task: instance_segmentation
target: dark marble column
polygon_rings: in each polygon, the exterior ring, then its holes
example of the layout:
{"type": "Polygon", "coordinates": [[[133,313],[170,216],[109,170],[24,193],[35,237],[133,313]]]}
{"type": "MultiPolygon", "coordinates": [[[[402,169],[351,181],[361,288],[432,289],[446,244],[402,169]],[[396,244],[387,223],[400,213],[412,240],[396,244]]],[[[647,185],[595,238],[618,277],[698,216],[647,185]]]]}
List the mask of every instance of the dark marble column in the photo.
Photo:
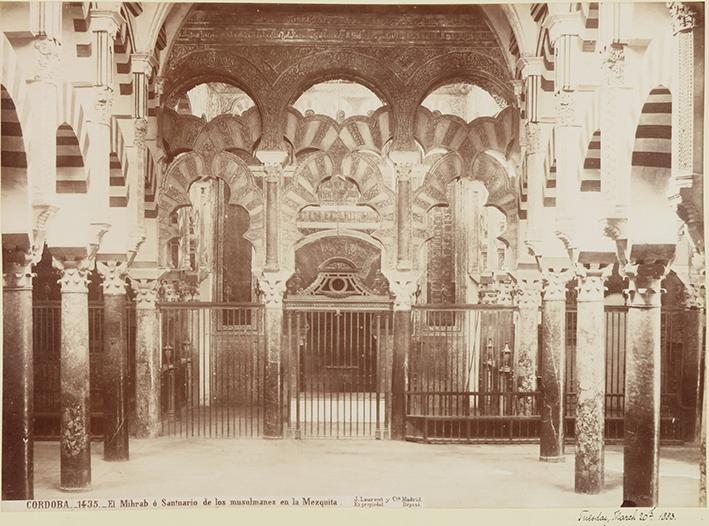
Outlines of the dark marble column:
{"type": "Polygon", "coordinates": [[[683,340],[684,354],[682,362],[681,395],[682,419],[682,437],[686,442],[695,443],[700,440],[700,432],[702,401],[702,395],[700,377],[705,337],[705,288],[703,284],[703,275],[694,277],[694,282],[687,284],[685,303],[683,340]]]}
{"type": "Polygon", "coordinates": [[[23,251],[3,251],[3,358],[2,485],[2,500],[33,500],[33,340],[32,322],[33,318],[32,305],[32,262],[23,251]]]}
{"type": "MultiPolygon", "coordinates": [[[[515,294],[519,310],[519,317],[518,326],[516,332],[514,370],[517,392],[530,393],[537,391],[538,336],[539,312],[541,297],[542,282],[540,278],[531,277],[518,279],[515,290],[515,294]]],[[[534,401],[532,395],[518,397],[517,409],[518,414],[531,416],[534,412],[534,401]]]]}
{"type": "Polygon", "coordinates": [[[661,280],[668,268],[663,264],[641,264],[626,269],[630,281],[628,292],[628,309],[626,329],[626,365],[624,411],[624,466],[623,499],[638,506],[647,507],[656,506],[658,501],[659,466],[659,441],[661,381],[660,369],[661,363],[661,280]]]}
{"type": "Polygon", "coordinates": [[[266,164],[266,170],[265,181],[266,191],[265,208],[266,244],[265,267],[267,271],[274,271],[279,269],[278,246],[278,201],[279,183],[281,176],[282,168],[280,164],[266,164]]]}
{"type": "Polygon", "coordinates": [[[565,374],[565,357],[566,335],[565,325],[566,305],[566,286],[569,276],[562,272],[546,272],[544,276],[543,307],[542,322],[543,338],[541,384],[542,395],[540,449],[540,460],[548,462],[564,462],[564,407],[563,402],[565,374]]]}
{"type": "Polygon", "coordinates": [[[399,268],[410,268],[411,262],[410,244],[411,238],[411,179],[412,165],[404,163],[396,163],[397,197],[397,242],[398,246],[397,257],[399,268]]]}
{"type": "Polygon", "coordinates": [[[406,410],[407,366],[411,336],[411,309],[418,286],[417,274],[413,272],[391,272],[386,275],[389,280],[389,286],[394,298],[393,341],[391,380],[391,413],[390,417],[391,433],[391,438],[395,440],[404,440],[406,435],[406,410]]]}
{"type": "Polygon", "coordinates": [[[160,408],[161,362],[159,344],[160,333],[156,305],[158,293],[158,279],[132,279],[131,285],[136,295],[136,355],[135,359],[136,409],[136,436],[141,438],[158,436],[160,428],[160,408]]]}
{"type": "Polygon", "coordinates": [[[90,489],[91,481],[90,423],[90,366],[88,317],[88,280],[91,264],[85,259],[61,259],[55,256],[52,263],[61,273],[61,346],[60,369],[60,489],[67,491],[81,491],[90,489]]]}
{"type": "Polygon", "coordinates": [[[104,460],[111,461],[129,460],[129,439],[127,415],[128,411],[127,383],[128,371],[126,332],[126,270],[127,266],[125,262],[97,262],[97,268],[103,279],[104,308],[103,323],[103,340],[102,373],[104,417],[103,421],[104,431],[104,460]]]}
{"type": "Polygon", "coordinates": [[[577,399],[576,412],[575,489],[576,493],[599,494],[604,489],[604,438],[605,416],[605,323],[604,300],[604,278],[600,271],[585,270],[578,279],[576,367],[575,390],[577,399]]]}
{"type": "Polygon", "coordinates": [[[283,298],[290,273],[283,272],[273,273],[264,271],[259,280],[259,286],[265,308],[264,319],[264,329],[266,340],[265,373],[264,382],[264,438],[270,438],[275,439],[283,437],[283,416],[281,394],[281,368],[283,321],[283,298]]]}

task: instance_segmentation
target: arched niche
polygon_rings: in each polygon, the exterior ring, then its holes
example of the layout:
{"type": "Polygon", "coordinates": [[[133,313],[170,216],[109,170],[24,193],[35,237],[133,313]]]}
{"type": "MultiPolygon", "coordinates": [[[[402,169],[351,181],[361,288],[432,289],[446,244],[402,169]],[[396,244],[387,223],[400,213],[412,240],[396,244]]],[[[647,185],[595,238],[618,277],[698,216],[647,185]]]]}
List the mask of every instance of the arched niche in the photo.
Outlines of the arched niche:
{"type": "Polygon", "coordinates": [[[343,122],[346,118],[356,116],[369,116],[386,103],[368,87],[358,82],[342,79],[334,79],[313,84],[301,93],[299,97],[291,105],[302,114],[308,116],[317,114],[327,116],[338,122],[343,122]]]}

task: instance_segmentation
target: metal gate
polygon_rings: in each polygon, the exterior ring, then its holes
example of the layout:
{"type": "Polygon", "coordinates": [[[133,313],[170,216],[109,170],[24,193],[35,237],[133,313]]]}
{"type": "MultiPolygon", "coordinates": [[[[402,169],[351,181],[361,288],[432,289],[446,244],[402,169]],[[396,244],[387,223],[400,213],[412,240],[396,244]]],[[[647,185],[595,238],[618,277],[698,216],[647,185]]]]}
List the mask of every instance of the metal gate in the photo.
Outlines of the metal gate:
{"type": "Polygon", "coordinates": [[[313,437],[326,438],[389,438],[392,331],[392,320],[389,303],[367,303],[330,301],[324,303],[318,302],[287,303],[285,314],[285,340],[288,351],[285,374],[284,402],[288,420],[289,434],[297,438],[313,437]]]}
{"type": "Polygon", "coordinates": [[[161,390],[160,394],[161,426],[163,435],[215,437],[257,437],[262,435],[264,408],[263,384],[264,372],[264,341],[263,306],[257,304],[181,303],[159,303],[161,334],[161,390]]]}

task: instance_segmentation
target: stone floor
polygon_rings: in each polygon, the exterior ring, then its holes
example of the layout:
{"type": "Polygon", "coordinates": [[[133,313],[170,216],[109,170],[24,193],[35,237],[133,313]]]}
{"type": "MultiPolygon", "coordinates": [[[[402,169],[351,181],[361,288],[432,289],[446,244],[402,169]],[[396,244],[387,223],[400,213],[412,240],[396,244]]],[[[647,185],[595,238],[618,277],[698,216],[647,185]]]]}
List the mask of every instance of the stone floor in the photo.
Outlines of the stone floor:
{"type": "MultiPolygon", "coordinates": [[[[538,462],[538,445],[427,445],[407,442],[350,440],[287,440],[283,441],[157,438],[131,441],[131,461],[111,464],[102,460],[102,443],[92,443],[92,490],[71,497],[231,497],[304,497],[402,496],[421,497],[425,507],[467,508],[618,507],[622,501],[622,446],[608,446],[606,450],[606,490],[595,496],[576,495],[573,490],[574,468],[573,446],[567,448],[566,463],[552,464],[538,462]]],[[[661,451],[660,506],[698,506],[698,447],[663,447],[661,451]]],[[[52,442],[37,442],[35,449],[35,498],[66,497],[57,487],[59,478],[59,446],[52,442]]]]}

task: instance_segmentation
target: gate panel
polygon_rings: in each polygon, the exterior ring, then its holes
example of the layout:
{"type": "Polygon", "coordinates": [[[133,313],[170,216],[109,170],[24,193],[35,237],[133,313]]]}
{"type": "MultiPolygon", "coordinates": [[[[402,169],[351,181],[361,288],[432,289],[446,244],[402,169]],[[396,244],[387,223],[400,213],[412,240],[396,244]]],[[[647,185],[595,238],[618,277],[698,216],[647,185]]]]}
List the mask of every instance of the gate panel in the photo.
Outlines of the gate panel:
{"type": "Polygon", "coordinates": [[[258,437],[262,435],[264,408],[263,386],[265,355],[263,324],[263,305],[254,304],[164,303],[159,305],[162,355],[161,374],[161,425],[163,435],[190,437],[258,437]]]}
{"type": "Polygon", "coordinates": [[[290,305],[286,311],[285,339],[289,354],[288,386],[284,389],[290,434],[297,438],[381,438],[389,436],[389,421],[391,369],[391,315],[388,309],[364,308],[356,303],[333,306],[310,305],[306,306],[290,305]]]}

